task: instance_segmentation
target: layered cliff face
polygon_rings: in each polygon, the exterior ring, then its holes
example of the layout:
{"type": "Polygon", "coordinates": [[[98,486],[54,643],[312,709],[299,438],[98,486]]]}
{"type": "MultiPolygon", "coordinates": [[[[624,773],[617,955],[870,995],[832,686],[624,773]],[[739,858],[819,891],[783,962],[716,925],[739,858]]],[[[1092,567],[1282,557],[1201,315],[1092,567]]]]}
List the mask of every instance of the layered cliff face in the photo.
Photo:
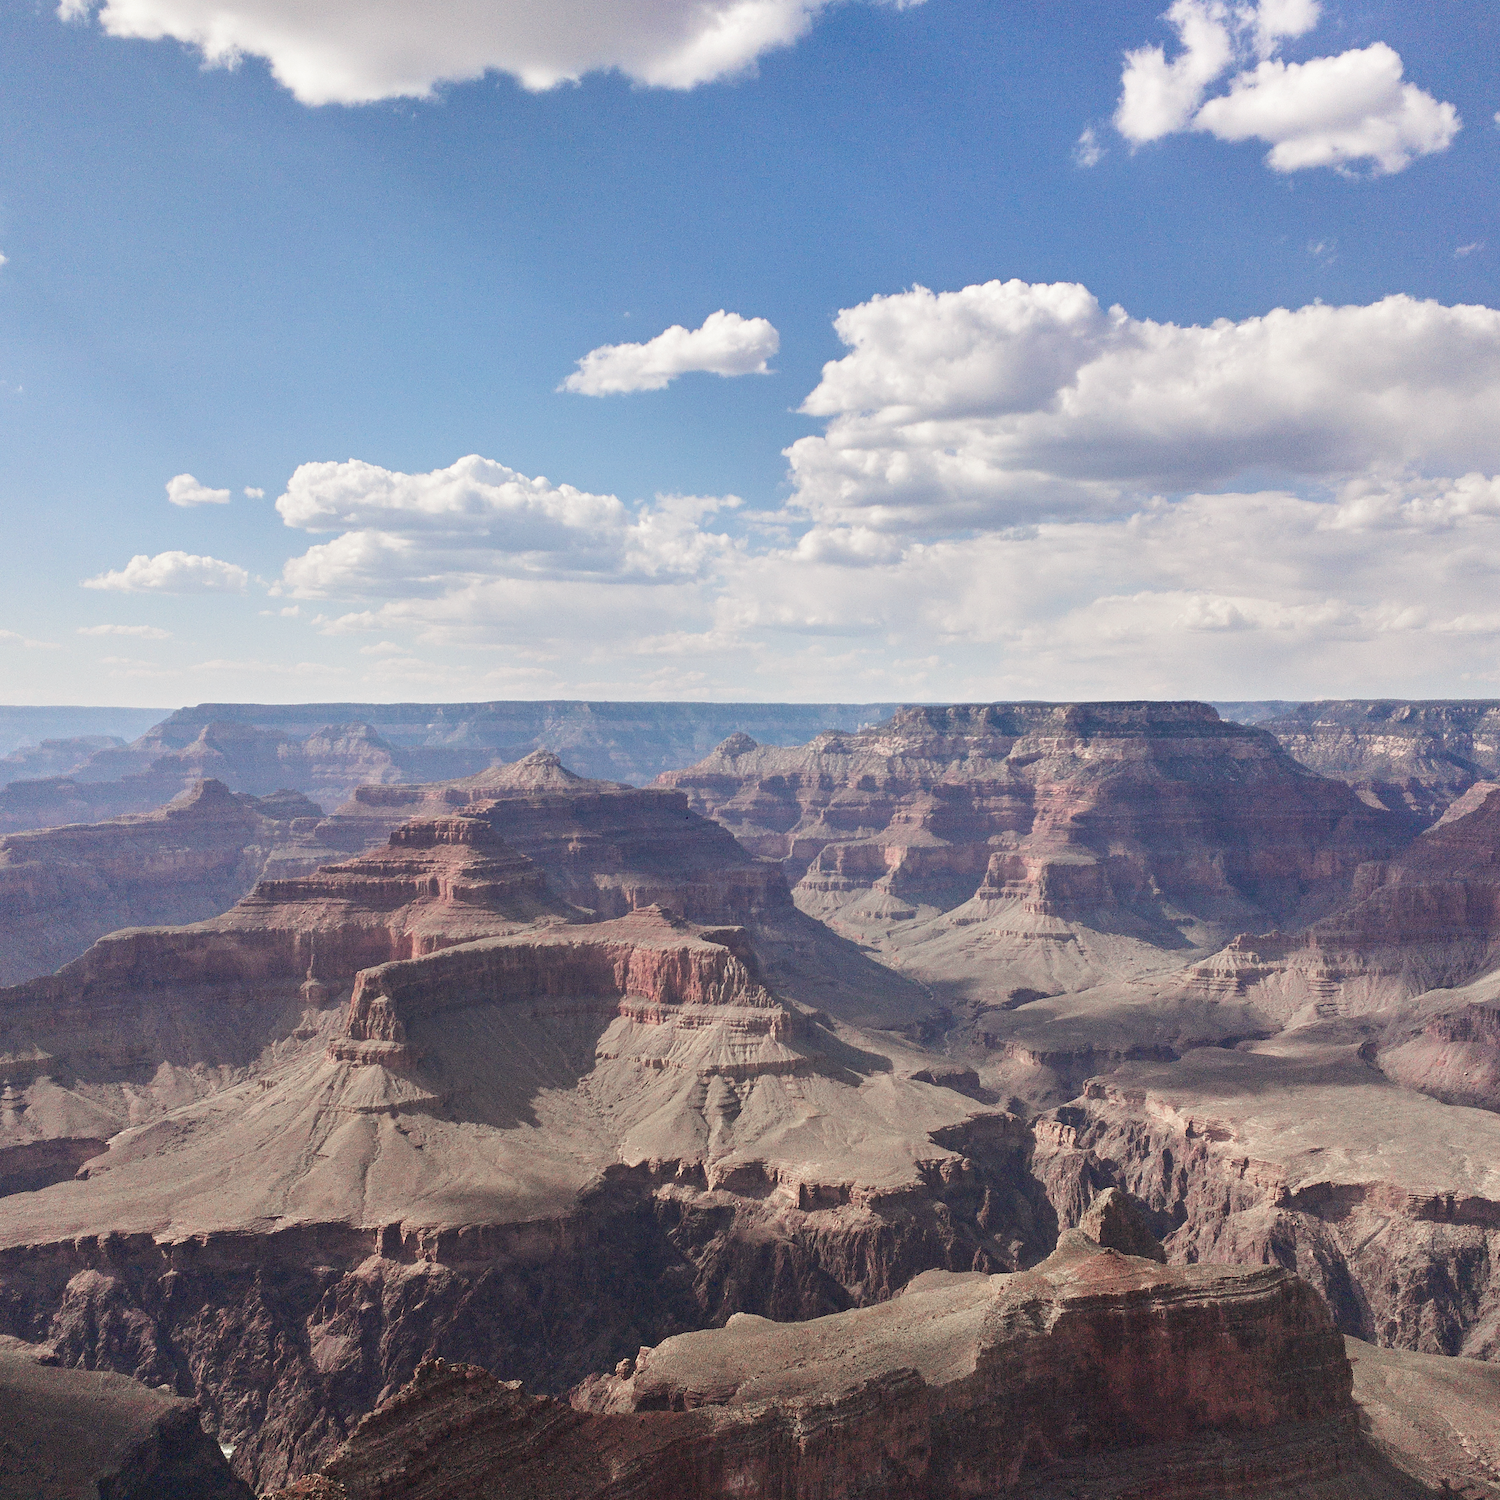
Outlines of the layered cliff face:
{"type": "Polygon", "coordinates": [[[1038,1149],[1032,1161],[1064,1223],[1077,1216],[1094,1192],[1107,1185],[1121,1186],[1149,1204],[1172,1261],[1284,1265],[1312,1281],[1327,1299],[1343,1332],[1391,1347],[1493,1360],[1500,1351],[1500,1119],[1484,1110],[1455,1108],[1394,1084],[1377,1068],[1371,1047],[1322,1039],[1304,1029],[1266,1041],[1188,1052],[1175,1062],[1127,1062],[1088,1083],[1080,1097],[1035,1121],[1038,1149]]]}
{"type": "Polygon", "coordinates": [[[320,1475],[291,1493],[340,1500],[570,1496],[582,1500],[707,1500],[744,1494],[913,1500],[958,1495],[1178,1496],[1415,1496],[1423,1492],[1358,1433],[1348,1360],[1322,1304],[1306,1285],[1283,1272],[1174,1269],[1121,1254],[1074,1232],[1036,1269],[1013,1275],[926,1273],[884,1304],[792,1325],[741,1315],[719,1331],[681,1335],[622,1363],[618,1375],[584,1383],[565,1407],[462,1366],[422,1365],[414,1381],[366,1420],[320,1475]]]}
{"type": "Polygon", "coordinates": [[[1403,842],[1394,817],[1365,807],[1346,787],[1305,772],[1263,731],[1221,722],[1211,708],[1196,704],[1020,705],[902,710],[885,725],[853,735],[825,735],[799,750],[778,750],[735,737],[697,767],[662,777],[756,852],[783,860],[800,906],[953,997],[993,1004],[1176,967],[1193,948],[1210,948],[1254,920],[1292,922],[1318,914],[1344,893],[1357,865],[1403,842]]]}
{"type": "Polygon", "coordinates": [[[779,868],[757,862],[672,793],[580,785],[535,762],[478,798],[396,828],[383,848],[293,879],[264,881],[225,916],[188,927],[117,932],[55,976],[0,993],[0,1069],[8,1080],[0,1128],[13,1193],[0,1199],[0,1310],[15,1335],[51,1340],[66,1363],[102,1363],[196,1395],[242,1474],[264,1484],[308,1468],[427,1353],[471,1359],[554,1390],[658,1338],[747,1311],[797,1318],[882,1299],[926,1267],[1009,1269],[1042,1255],[1053,1240],[1051,1207],[1025,1167],[1031,1139],[1020,1120],[934,1081],[922,1052],[865,1034],[783,992],[758,954],[761,917],[792,911],[779,868]],[[591,920],[607,900],[628,908],[618,918],[591,920]],[[706,927],[680,914],[693,906],[721,919],[706,927]],[[723,922],[748,909],[752,931],[723,922]]]}
{"type": "Polygon", "coordinates": [[[1476,781],[1500,778],[1500,703],[1482,700],[1441,701],[1345,700],[1283,705],[1280,711],[1258,721],[1300,762],[1323,775],[1348,781],[1368,803],[1406,815],[1418,827],[1428,826],[1476,781]]]}
{"type": "Polygon", "coordinates": [[[1189,970],[1189,989],[1244,1004],[1275,1025],[1298,1027],[1338,1018],[1356,1022],[1393,1077],[1451,1102],[1500,1108],[1500,1032],[1495,1005],[1500,985],[1500,786],[1480,781],[1459,798],[1438,821],[1395,859],[1372,862],[1358,870],[1350,897],[1342,907],[1299,934],[1245,934],[1189,970]]]}
{"type": "Polygon", "coordinates": [[[116,1374],[58,1368],[49,1349],[0,1338],[0,1403],[5,1415],[4,1437],[0,1439],[0,1500],[72,1500],[95,1496],[133,1500],[253,1500],[249,1487],[234,1477],[219,1448],[204,1435],[194,1404],[116,1374]]]}
{"type": "Polygon", "coordinates": [[[299,794],[283,792],[262,798],[230,793],[222,782],[205,779],[153,813],[127,815],[101,823],[66,826],[0,837],[0,983],[10,984],[51,971],[82,954],[97,938],[123,927],[162,923],[189,923],[218,914],[246,893],[269,867],[287,871],[315,859],[314,830],[322,810],[299,794]]]}

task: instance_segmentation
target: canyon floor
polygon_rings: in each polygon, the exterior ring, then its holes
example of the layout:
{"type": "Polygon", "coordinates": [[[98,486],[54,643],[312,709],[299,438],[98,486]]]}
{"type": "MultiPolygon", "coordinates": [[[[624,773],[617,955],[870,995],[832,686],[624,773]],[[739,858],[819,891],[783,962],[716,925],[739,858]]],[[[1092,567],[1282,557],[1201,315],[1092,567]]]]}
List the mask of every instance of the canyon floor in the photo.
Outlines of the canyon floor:
{"type": "MultiPolygon", "coordinates": [[[[992,1439],[962,1426],[949,1375],[874,1353],[871,1378],[890,1399],[807,1415],[819,1382],[741,1415],[661,1428],[686,1494],[732,1493],[730,1451],[766,1494],[1218,1494],[1226,1463],[1249,1475],[1235,1494],[1500,1494],[1500,990],[1500,786],[1490,780],[1492,705],[1317,705],[1250,726],[1197,703],[919,707],[784,748],[737,730],[697,763],[641,786],[580,776],[549,750],[477,769],[454,750],[448,777],[400,780],[394,755],[352,787],[327,772],[385,754],[356,732],[321,739],[323,808],[267,768],[309,764],[310,741],[184,723],[99,786],[161,782],[166,807],[0,838],[0,1226],[0,1329],[52,1369],[110,1370],[196,1403],[204,1427],[253,1489],[384,1495],[357,1445],[450,1410],[397,1393],[442,1366],[506,1431],[568,1431],[568,1461],[594,1473],[623,1413],[661,1405],[642,1385],[642,1353],[754,1325],[768,1339],[914,1309],[940,1273],[964,1318],[1070,1326],[1074,1281],[1101,1242],[1070,1240],[1112,1189],[1141,1223],[1124,1255],[1141,1287],[1174,1285],[1220,1329],[1252,1269],[1328,1310],[1321,1359],[1355,1394],[1254,1423],[1241,1411],[1135,1440],[1064,1425],[978,1472],[992,1439]],[[860,1423],[921,1407],[907,1457],[878,1461],[860,1423]],[[839,1426],[870,1471],[841,1470],[808,1433],[839,1426]],[[268,778],[238,785],[233,744],[268,778]]],[[[1025,1368],[1075,1410],[1096,1399],[1108,1339],[962,1337],[973,1369],[1025,1368]]],[[[1164,1312],[1130,1337],[1193,1345],[1164,1312]]],[[[666,1411],[722,1408],[719,1398],[666,1395],[666,1411]]],[[[550,1493],[523,1464],[506,1493],[550,1493]]],[[[1182,1405],[1164,1373],[1157,1406],[1182,1405]]]]}

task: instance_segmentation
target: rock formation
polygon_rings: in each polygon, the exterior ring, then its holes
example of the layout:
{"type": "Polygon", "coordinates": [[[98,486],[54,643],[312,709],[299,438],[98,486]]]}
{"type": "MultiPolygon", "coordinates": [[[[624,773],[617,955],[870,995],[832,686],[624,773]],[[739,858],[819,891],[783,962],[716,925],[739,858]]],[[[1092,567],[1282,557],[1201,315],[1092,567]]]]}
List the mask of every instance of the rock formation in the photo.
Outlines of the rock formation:
{"type": "Polygon", "coordinates": [[[1405,840],[1393,815],[1368,808],[1346,787],[1301,769],[1264,731],[1222,722],[1205,704],[986,705],[902,710],[886,724],[855,734],[825,734],[798,750],[758,747],[746,735],[730,739],[702,764],[661,778],[731,830],[749,850],[782,860],[800,906],[951,999],[984,1006],[1015,1004],[1113,979],[1177,968],[1193,949],[1209,950],[1249,924],[1306,920],[1336,903],[1360,863],[1391,852],[1405,840]]]}
{"type": "Polygon", "coordinates": [[[126,926],[190,922],[216,915],[240,899],[267,870],[293,871],[317,862],[312,834],[322,810],[299,794],[284,791],[262,798],[230,793],[222,782],[205,779],[153,813],[127,815],[97,824],[70,825],[0,837],[0,983],[9,984],[51,971],[83,953],[97,938],[126,926]]]}
{"type": "Polygon", "coordinates": [[[581,783],[541,756],[516,768],[486,795],[397,827],[384,847],[300,877],[265,881],[224,916],[182,928],[116,932],[55,975],[0,993],[0,1048],[8,1080],[0,1133],[17,1191],[0,1200],[0,1309],[14,1335],[50,1341],[67,1363],[102,1363],[152,1381],[183,1371],[242,1474],[264,1484],[309,1468],[427,1354],[474,1359],[552,1391],[659,1338],[746,1311],[796,1318],[881,1300],[926,1267],[1012,1269],[1046,1253],[1055,1233],[1050,1206],[1025,1166],[1032,1139],[1020,1119],[918,1075],[932,1059],[896,1039],[871,1036],[780,989],[759,941],[791,907],[779,867],[756,861],[675,793],[581,783]]]}
{"type": "Polygon", "coordinates": [[[113,742],[81,755],[57,741],[53,752],[24,754],[8,777],[0,761],[0,833],[101,819],[153,809],[198,779],[214,776],[236,791],[260,794],[288,786],[327,806],[343,801],[360,785],[462,777],[541,748],[563,752],[589,773],[643,783],[662,770],[689,764],[732,730],[746,727],[767,738],[798,743],[830,724],[853,728],[883,718],[894,705],[792,705],[563,703],[505,702],[469,704],[204,705],[171,714],[127,747],[113,742]]]}
{"type": "Polygon", "coordinates": [[[1500,704],[1492,700],[1431,701],[1345,700],[1282,705],[1281,711],[1258,720],[1298,761],[1321,774],[1349,782],[1368,803],[1406,815],[1416,827],[1428,826],[1477,780],[1500,779],[1500,704]]]}
{"type": "Polygon", "coordinates": [[[0,758],[0,785],[15,780],[30,780],[51,777],[64,777],[85,764],[98,752],[108,749],[122,749],[126,742],[115,735],[83,735],[66,738],[44,739],[37,743],[24,745],[0,758]]]}
{"type": "MultiPolygon", "coordinates": [[[[410,759],[386,743],[366,724],[322,725],[302,739],[236,722],[207,722],[187,739],[181,726],[170,719],[127,747],[102,749],[66,775],[11,782],[0,791],[0,833],[93,821],[152,810],[206,777],[219,780],[234,791],[260,795],[288,787],[326,805],[344,800],[357,785],[402,779],[411,773],[410,759]]],[[[472,771],[488,761],[488,752],[470,749],[441,752],[434,770],[472,771]]]]}
{"type": "Polygon", "coordinates": [[[0,1338],[0,1408],[4,1413],[4,1429],[0,1436],[0,1500],[252,1500],[250,1489],[233,1475],[218,1446],[203,1433],[195,1404],[118,1374],[56,1367],[50,1350],[0,1338]]]}
{"type": "Polygon", "coordinates": [[[1413,1497],[1425,1493],[1359,1433],[1346,1352],[1316,1294],[1285,1271],[1166,1267],[1099,1246],[1075,1230],[1035,1269],[1012,1275],[925,1273],[884,1304],[790,1325],[739,1314],[720,1330],[680,1335],[579,1386],[569,1408],[469,1367],[424,1363],[412,1383],[367,1418],[320,1474],[289,1493],[329,1500],[467,1500],[472,1497],[598,1500],[713,1500],[746,1494],[802,1497],[859,1495],[874,1500],[918,1500],[956,1495],[1178,1496],[1413,1497]]]}

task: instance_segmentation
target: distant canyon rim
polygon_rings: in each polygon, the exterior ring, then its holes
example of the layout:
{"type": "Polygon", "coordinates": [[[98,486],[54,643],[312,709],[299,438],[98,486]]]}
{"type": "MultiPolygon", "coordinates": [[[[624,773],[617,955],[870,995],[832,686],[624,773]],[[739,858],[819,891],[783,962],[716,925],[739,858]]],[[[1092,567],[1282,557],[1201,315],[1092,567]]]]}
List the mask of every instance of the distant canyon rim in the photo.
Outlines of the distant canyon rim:
{"type": "Polygon", "coordinates": [[[1500,1496],[1500,832],[1500,702],[1178,703],[815,705],[212,705],[175,713],[128,745],[85,735],[14,750],[0,811],[0,1332],[26,1403],[76,1399],[45,1384],[75,1369],[116,1371],[166,1404],[121,1399],[120,1432],[177,1432],[189,1397],[212,1444],[145,1439],[211,1494],[292,1486],[307,1496],[549,1494],[536,1463],[574,1476],[556,1494],[635,1494],[671,1451],[672,1495],[730,1494],[745,1474],[768,1495],[1427,1495],[1500,1496]],[[1303,1396],[1211,1396],[1191,1349],[1216,1362],[1313,1371],[1303,1396]],[[1109,1340],[1154,1354],[1147,1412],[1111,1418],[1109,1340]],[[974,1413],[982,1389],[1033,1436],[998,1448],[974,1413]],[[625,1437],[627,1414],[660,1412],[647,1438],[625,1437]],[[863,1385],[835,1376],[846,1338],[863,1385]]]}

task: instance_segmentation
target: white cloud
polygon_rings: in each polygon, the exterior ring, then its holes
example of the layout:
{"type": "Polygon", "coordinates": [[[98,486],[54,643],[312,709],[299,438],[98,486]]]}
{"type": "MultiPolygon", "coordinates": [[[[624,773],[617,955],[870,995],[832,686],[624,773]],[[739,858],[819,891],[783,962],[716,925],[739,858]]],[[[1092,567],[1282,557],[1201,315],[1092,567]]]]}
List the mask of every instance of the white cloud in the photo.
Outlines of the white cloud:
{"type": "Polygon", "coordinates": [[[1096,131],[1091,125],[1082,131],[1074,147],[1072,154],[1073,163],[1078,167],[1086,169],[1095,167],[1105,154],[1105,149],[1100,142],[1096,131]]]}
{"type": "Polygon", "coordinates": [[[415,475],[390,471],[358,460],[300,465],[276,505],[288,527],[342,533],[285,564],[280,589],[305,598],[445,594],[492,579],[572,578],[660,583],[699,576],[728,543],[700,529],[701,517],[739,501],[675,496],[658,497],[655,506],[628,509],[617,497],[596,495],[523,474],[473,454],[446,469],[415,475]]]}
{"type": "Polygon", "coordinates": [[[122,569],[109,571],[83,581],[82,586],[91,589],[126,592],[150,592],[174,594],[243,593],[248,583],[247,569],[210,557],[173,550],[152,556],[138,554],[122,569]]]}
{"type": "Polygon", "coordinates": [[[175,506],[186,508],[204,504],[224,504],[229,502],[231,495],[229,489],[214,489],[204,486],[192,474],[184,473],[171,478],[165,486],[169,502],[175,506]]]}
{"type": "MultiPolygon", "coordinates": [[[[637,507],[471,457],[431,474],[402,474],[359,462],[303,465],[277,504],[289,526],[329,534],[285,566],[281,590],[329,599],[308,638],[350,664],[366,693],[673,698],[939,699],[1170,696],[1463,696],[1500,677],[1500,311],[1391,297],[1365,307],[1310,307],[1196,328],[1159,324],[1101,307],[1085,287],[996,282],[939,296],[919,288],[845,311],[837,325],[850,353],[829,365],[805,407],[825,428],[791,449],[793,498],[781,511],[733,515],[734,500],[668,495],[637,507]]],[[[244,663],[240,691],[261,672],[274,693],[273,664],[244,663]]],[[[224,663],[200,663],[206,698],[224,663]]]]}
{"type": "Polygon", "coordinates": [[[1119,133],[1136,145],[1185,129],[1202,101],[1206,89],[1230,67],[1236,54],[1228,6],[1204,0],[1176,0],[1163,17],[1177,31],[1181,51],[1169,62],[1161,45],[1148,45],[1126,53],[1121,95],[1114,122],[1119,133]]]}
{"type": "Polygon", "coordinates": [[[822,435],[805,437],[787,449],[796,488],[791,504],[821,525],[934,536],[962,527],[1023,525],[1045,517],[1131,510],[1142,495],[1224,485],[1249,472],[1324,482],[1378,465],[1420,464],[1437,473],[1500,466],[1500,311],[1391,296],[1369,306],[1310,306],[1202,327],[1137,320],[1118,306],[1105,311],[1082,285],[1009,281],[936,294],[920,287],[841,311],[834,326],[852,352],[828,365],[802,411],[829,419],[822,435]]]}
{"type": "Polygon", "coordinates": [[[130,637],[147,640],[164,640],[170,638],[171,632],[161,628],[145,625],[128,625],[102,624],[88,627],[78,627],[77,633],[82,636],[93,637],[109,636],[114,637],[130,637]]]}
{"type": "Polygon", "coordinates": [[[28,637],[23,634],[5,629],[0,629],[0,641],[7,641],[15,643],[27,649],[59,649],[58,643],[45,641],[28,637]]]}
{"type": "MultiPolygon", "coordinates": [[[[472,80],[492,71],[510,74],[528,89],[543,90],[599,70],[618,70],[639,84],[679,89],[743,73],[764,53],[797,42],[831,0],[640,0],[627,5],[614,0],[512,0],[508,3],[438,0],[419,6],[403,0],[318,0],[103,0],[59,0],[59,16],[79,20],[96,13],[105,31],[121,37],[176,39],[197,49],[210,65],[234,66],[244,54],[267,59],[276,78],[306,105],[355,104],[396,97],[428,97],[439,84],[472,80]]],[[[899,9],[920,0],[892,0],[899,9]]]]}
{"type": "Polygon", "coordinates": [[[1456,109],[1404,80],[1401,56],[1384,43],[1291,64],[1274,56],[1283,40],[1306,34],[1316,26],[1320,7],[1311,0],[1271,0],[1231,6],[1220,0],[1177,0],[1163,17],[1177,31],[1181,50],[1169,61],[1162,46],[1147,46],[1127,52],[1114,126],[1135,146],[1187,130],[1206,132],[1226,141],[1262,140],[1271,146],[1266,165],[1282,173],[1327,165],[1342,171],[1366,162],[1377,175],[1402,171],[1414,158],[1446,150],[1462,125],[1456,109]],[[1210,87],[1253,56],[1260,61],[1231,77],[1227,92],[1204,100],[1210,87]]]}
{"type": "Polygon", "coordinates": [[[1266,164],[1280,172],[1369,161],[1379,174],[1401,172],[1416,157],[1446,150],[1461,125],[1456,109],[1404,80],[1400,55],[1382,42],[1367,47],[1296,64],[1269,59],[1233,80],[1229,93],[1205,102],[1192,125],[1225,141],[1261,140],[1272,144],[1266,164]]]}
{"type": "Polygon", "coordinates": [[[592,396],[661,389],[683,373],[704,372],[727,376],[769,373],[767,362],[779,349],[779,334],[766,318],[745,319],[738,314],[720,310],[709,315],[699,329],[691,330],[675,324],[646,343],[607,345],[596,348],[579,360],[576,370],[557,389],[592,396]]]}
{"type": "Polygon", "coordinates": [[[1477,241],[1464,244],[1457,247],[1454,252],[1454,259],[1463,259],[1485,248],[1483,241],[1477,241]]]}
{"type": "Polygon", "coordinates": [[[245,487],[243,493],[247,498],[256,499],[264,498],[265,490],[258,487],[245,487]]]}

